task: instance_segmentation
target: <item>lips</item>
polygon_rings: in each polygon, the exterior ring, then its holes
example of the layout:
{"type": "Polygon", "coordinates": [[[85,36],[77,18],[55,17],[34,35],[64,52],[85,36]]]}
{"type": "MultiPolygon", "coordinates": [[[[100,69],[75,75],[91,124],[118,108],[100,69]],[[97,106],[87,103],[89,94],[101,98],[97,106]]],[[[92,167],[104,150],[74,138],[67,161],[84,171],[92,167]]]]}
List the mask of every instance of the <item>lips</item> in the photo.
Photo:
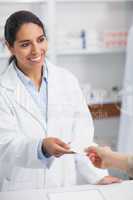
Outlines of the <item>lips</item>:
{"type": "Polygon", "coordinates": [[[37,62],[41,61],[42,56],[38,56],[38,57],[28,59],[32,62],[37,62]]]}

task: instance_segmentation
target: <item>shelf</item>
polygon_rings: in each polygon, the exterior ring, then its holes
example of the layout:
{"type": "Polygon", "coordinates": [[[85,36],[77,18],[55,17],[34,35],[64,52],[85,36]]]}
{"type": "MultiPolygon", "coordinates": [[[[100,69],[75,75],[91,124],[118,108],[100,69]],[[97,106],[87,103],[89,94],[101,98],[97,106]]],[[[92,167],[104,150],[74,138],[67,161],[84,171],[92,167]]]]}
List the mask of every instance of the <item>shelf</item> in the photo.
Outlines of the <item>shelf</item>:
{"type": "Polygon", "coordinates": [[[8,3],[12,3],[10,4],[15,3],[21,4],[24,3],[46,3],[49,1],[47,0],[0,0],[0,3],[5,3],[3,4],[8,3]]]}
{"type": "MultiPolygon", "coordinates": [[[[107,53],[125,53],[125,49],[110,50],[109,48],[109,50],[105,49],[100,50],[102,49],[98,50],[100,51],[96,50],[98,51],[95,50],[95,51],[90,50],[92,51],[84,50],[70,50],[57,52],[57,56],[66,56],[81,55],[94,55],[92,54],[96,55],[95,54],[97,55],[107,53]]],[[[8,58],[10,55],[7,53],[0,53],[0,58],[8,58]]]]}
{"type": "Polygon", "coordinates": [[[78,50],[67,50],[57,51],[57,55],[60,56],[64,55],[64,56],[79,55],[90,55],[97,54],[112,53],[125,53],[125,48],[110,49],[102,48],[101,49],[87,50],[82,50],[84,49],[78,50]]]}
{"type": "Polygon", "coordinates": [[[87,3],[85,2],[92,3],[106,3],[111,2],[109,3],[114,2],[112,3],[116,2],[114,3],[121,2],[122,3],[133,2],[133,0],[56,0],[57,4],[58,2],[61,3],[79,3],[77,2],[82,3],[87,3]]]}

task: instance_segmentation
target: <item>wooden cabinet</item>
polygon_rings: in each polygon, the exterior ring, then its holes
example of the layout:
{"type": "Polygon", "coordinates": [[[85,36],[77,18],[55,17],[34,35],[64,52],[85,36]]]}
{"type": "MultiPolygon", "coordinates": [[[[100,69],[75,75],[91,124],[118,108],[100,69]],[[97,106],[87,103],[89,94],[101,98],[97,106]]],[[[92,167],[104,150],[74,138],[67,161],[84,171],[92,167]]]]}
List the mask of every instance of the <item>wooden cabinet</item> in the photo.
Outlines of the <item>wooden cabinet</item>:
{"type": "Polygon", "coordinates": [[[98,104],[93,104],[89,106],[88,104],[88,108],[89,108],[91,113],[94,120],[97,119],[103,119],[115,117],[119,117],[120,116],[120,112],[121,104],[120,102],[117,102],[115,103],[98,104]]]}

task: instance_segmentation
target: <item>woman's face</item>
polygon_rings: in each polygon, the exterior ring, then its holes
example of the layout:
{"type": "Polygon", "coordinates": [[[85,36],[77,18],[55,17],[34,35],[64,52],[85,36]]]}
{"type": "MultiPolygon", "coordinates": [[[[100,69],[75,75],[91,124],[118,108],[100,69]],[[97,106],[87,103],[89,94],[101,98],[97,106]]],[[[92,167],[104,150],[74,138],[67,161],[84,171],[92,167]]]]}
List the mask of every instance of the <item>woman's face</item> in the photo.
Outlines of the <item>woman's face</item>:
{"type": "Polygon", "coordinates": [[[23,24],[19,30],[16,35],[16,39],[12,48],[8,44],[9,49],[14,56],[15,56],[17,60],[17,64],[22,71],[29,70],[38,67],[42,67],[42,66],[44,62],[45,55],[47,51],[48,44],[47,43],[46,37],[45,37],[42,29],[40,26],[33,23],[25,23],[27,24],[23,24]]]}

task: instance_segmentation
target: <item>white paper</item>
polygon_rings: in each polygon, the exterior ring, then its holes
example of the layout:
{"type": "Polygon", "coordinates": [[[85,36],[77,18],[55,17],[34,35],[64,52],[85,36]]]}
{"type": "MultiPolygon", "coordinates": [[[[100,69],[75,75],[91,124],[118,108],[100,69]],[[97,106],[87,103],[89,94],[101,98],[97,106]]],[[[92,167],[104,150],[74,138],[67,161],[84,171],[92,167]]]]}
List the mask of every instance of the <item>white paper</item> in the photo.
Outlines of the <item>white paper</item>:
{"type": "MultiPolygon", "coordinates": [[[[71,143],[70,144],[70,151],[71,151],[78,154],[86,155],[85,148],[85,146],[83,145],[81,145],[80,141],[79,143],[75,142],[77,143],[73,142],[71,143]]],[[[93,143],[89,146],[98,146],[96,143],[93,143]]],[[[86,146],[86,148],[90,147],[88,146],[86,146]]]]}
{"type": "Polygon", "coordinates": [[[53,193],[49,193],[48,196],[49,198],[47,199],[52,200],[89,200],[87,199],[94,200],[104,200],[101,193],[97,190],[93,189],[95,190],[80,191],[68,192],[53,193]]]}
{"type": "Polygon", "coordinates": [[[76,145],[72,144],[70,147],[70,151],[74,152],[74,153],[86,155],[86,154],[83,149],[80,148],[76,145]]]}

